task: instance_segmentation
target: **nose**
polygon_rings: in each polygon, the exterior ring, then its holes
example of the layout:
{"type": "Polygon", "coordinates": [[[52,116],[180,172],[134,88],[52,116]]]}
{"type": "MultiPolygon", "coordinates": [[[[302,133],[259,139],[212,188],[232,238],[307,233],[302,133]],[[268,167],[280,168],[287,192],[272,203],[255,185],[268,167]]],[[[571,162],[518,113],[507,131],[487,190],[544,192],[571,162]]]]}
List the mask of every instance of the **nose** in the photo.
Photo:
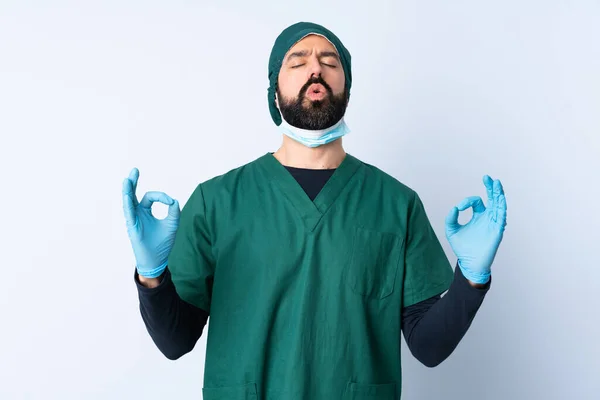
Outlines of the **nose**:
{"type": "Polygon", "coordinates": [[[322,66],[318,58],[313,54],[307,61],[308,66],[307,71],[308,75],[309,73],[309,78],[312,78],[316,76],[321,76],[322,70],[322,66]]]}

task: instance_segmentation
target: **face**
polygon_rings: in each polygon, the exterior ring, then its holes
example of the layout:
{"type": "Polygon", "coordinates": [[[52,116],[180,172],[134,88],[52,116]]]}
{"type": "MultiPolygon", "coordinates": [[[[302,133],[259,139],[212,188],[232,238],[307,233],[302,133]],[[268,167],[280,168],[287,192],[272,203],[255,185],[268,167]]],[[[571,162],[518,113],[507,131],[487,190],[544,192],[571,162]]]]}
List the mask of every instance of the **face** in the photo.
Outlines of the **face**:
{"type": "Polygon", "coordinates": [[[344,115],[347,105],[347,90],[345,86],[345,75],[336,48],[326,39],[317,35],[309,35],[294,45],[288,52],[283,61],[278,80],[277,95],[277,103],[283,118],[291,125],[302,129],[317,130],[328,128],[338,122],[344,115]]]}

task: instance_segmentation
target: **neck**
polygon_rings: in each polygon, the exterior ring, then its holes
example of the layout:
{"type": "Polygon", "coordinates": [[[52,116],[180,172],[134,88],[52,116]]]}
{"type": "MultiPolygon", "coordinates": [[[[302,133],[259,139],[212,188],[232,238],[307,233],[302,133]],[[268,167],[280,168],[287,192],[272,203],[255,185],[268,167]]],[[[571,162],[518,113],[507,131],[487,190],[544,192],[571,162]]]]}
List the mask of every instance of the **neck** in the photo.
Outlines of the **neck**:
{"type": "Polygon", "coordinates": [[[346,155],[342,145],[342,137],[336,140],[318,147],[311,148],[303,145],[283,134],[283,142],[281,146],[273,155],[282,165],[291,167],[311,169],[336,169],[342,162],[346,155]]]}

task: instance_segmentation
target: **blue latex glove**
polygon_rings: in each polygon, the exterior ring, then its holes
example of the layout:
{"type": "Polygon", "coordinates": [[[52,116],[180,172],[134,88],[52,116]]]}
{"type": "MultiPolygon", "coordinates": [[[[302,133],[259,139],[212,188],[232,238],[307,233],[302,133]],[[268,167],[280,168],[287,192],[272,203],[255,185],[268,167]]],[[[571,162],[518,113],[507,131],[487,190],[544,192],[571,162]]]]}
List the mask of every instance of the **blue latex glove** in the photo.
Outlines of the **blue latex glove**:
{"type": "Polygon", "coordinates": [[[136,267],[139,275],[149,278],[159,277],[166,268],[168,256],[172,248],[179,223],[180,211],[178,202],[164,193],[152,191],[145,194],[139,204],[135,193],[139,176],[138,168],[134,168],[130,173],[129,177],[124,180],[122,189],[123,199],[123,206],[126,222],[127,230],[136,260],[136,267]],[[151,207],[155,201],[169,206],[167,217],[159,220],[152,215],[151,207]]]}
{"type": "Polygon", "coordinates": [[[486,174],[482,179],[487,191],[488,207],[484,206],[482,199],[478,196],[467,197],[449,212],[446,218],[446,237],[458,259],[458,265],[466,278],[475,283],[484,284],[489,281],[491,274],[491,267],[498,248],[502,240],[506,224],[506,201],[502,185],[499,180],[493,180],[486,174]],[[461,226],[458,222],[459,212],[471,207],[473,208],[473,216],[467,224],[461,226]]]}

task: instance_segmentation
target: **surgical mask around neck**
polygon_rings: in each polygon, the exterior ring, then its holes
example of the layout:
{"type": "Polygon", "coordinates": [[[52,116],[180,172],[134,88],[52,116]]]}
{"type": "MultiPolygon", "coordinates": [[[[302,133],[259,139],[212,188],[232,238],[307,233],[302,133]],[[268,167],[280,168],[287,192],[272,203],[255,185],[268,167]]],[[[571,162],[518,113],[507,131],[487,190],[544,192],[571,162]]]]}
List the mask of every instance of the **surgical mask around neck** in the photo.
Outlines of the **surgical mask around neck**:
{"type": "Polygon", "coordinates": [[[300,143],[308,147],[314,148],[331,142],[349,133],[350,131],[343,118],[331,127],[321,130],[308,130],[295,127],[289,124],[282,116],[282,121],[278,128],[280,132],[300,143]]]}

